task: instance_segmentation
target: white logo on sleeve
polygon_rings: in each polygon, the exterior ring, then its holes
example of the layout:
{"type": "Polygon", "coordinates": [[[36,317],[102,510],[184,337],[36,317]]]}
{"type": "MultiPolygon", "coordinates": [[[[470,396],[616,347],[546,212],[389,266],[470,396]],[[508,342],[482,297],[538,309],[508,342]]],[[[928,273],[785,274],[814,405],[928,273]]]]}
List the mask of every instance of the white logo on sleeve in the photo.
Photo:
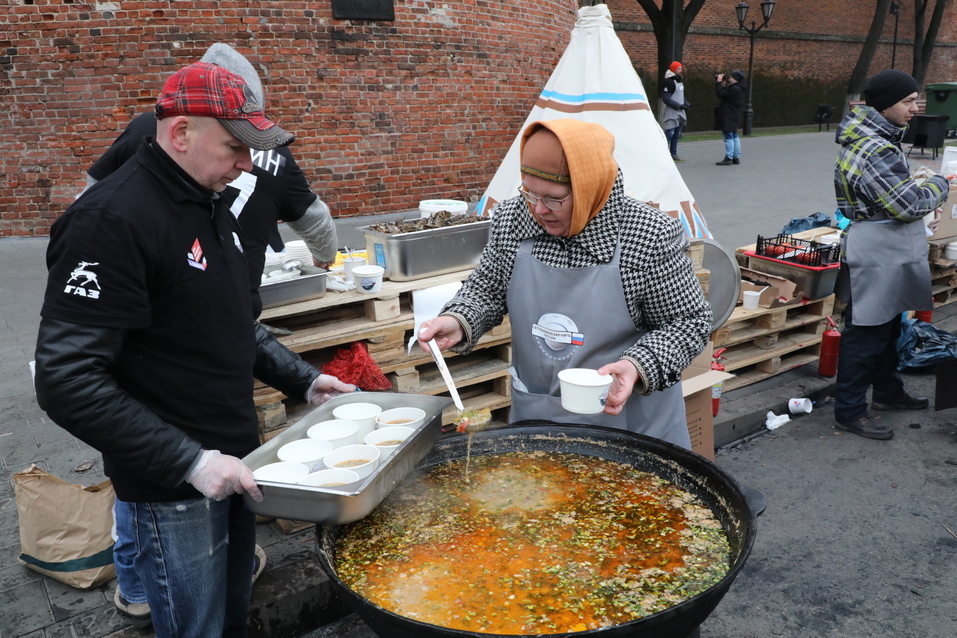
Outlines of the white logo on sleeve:
{"type": "Polygon", "coordinates": [[[94,273],[89,267],[99,265],[98,262],[89,262],[81,261],[71,273],[66,285],[64,289],[64,293],[96,299],[99,297],[101,290],[96,273],[94,273]],[[92,286],[96,286],[94,290],[92,286]]]}

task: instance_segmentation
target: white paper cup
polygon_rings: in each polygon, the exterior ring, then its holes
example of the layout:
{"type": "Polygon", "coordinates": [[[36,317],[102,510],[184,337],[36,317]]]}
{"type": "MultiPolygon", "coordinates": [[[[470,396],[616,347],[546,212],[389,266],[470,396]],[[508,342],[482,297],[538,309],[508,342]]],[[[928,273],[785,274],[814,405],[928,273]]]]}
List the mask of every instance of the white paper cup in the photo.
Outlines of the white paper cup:
{"type": "Polygon", "coordinates": [[[328,469],[349,469],[358,474],[360,479],[368,477],[375,469],[383,452],[378,447],[362,444],[356,444],[338,448],[327,454],[323,461],[328,469]]]}
{"type": "Polygon", "coordinates": [[[337,419],[352,421],[358,424],[359,427],[355,443],[358,443],[362,441],[365,435],[372,431],[376,428],[376,417],[382,412],[382,408],[376,404],[366,403],[349,403],[334,408],[333,412],[333,416],[337,419]]]}
{"type": "Polygon", "coordinates": [[[584,414],[593,414],[603,412],[607,395],[613,378],[609,375],[600,375],[596,370],[580,368],[571,368],[559,372],[562,408],[570,412],[584,414]]]}
{"type": "Polygon", "coordinates": [[[253,471],[253,475],[256,481],[265,481],[287,483],[296,483],[305,477],[309,472],[309,467],[303,463],[295,462],[278,462],[265,465],[253,471]]]}
{"type": "Polygon", "coordinates": [[[375,419],[377,428],[386,428],[392,426],[403,426],[411,428],[418,428],[424,423],[426,415],[425,411],[421,409],[412,407],[405,407],[386,410],[377,415],[375,419]]]}
{"type": "Polygon", "coordinates": [[[360,427],[358,423],[348,420],[337,420],[324,421],[311,426],[307,431],[307,437],[314,439],[321,439],[332,443],[334,449],[348,445],[355,444],[361,440],[358,435],[360,427]]]}
{"type": "Polygon", "coordinates": [[[295,462],[303,463],[311,469],[327,454],[334,449],[334,444],[330,441],[324,439],[314,438],[307,438],[305,439],[295,440],[280,447],[276,454],[280,461],[295,462]]]}
{"type": "Polygon", "coordinates": [[[347,281],[353,281],[353,271],[355,267],[368,265],[366,258],[358,257],[347,257],[343,259],[344,279],[347,281]]]}
{"type": "Polygon", "coordinates": [[[326,469],[311,473],[306,476],[297,483],[300,485],[318,487],[324,487],[333,488],[359,481],[360,477],[355,471],[347,469],[336,468],[334,469],[326,469]]]}
{"type": "Polygon", "coordinates": [[[743,303],[743,307],[746,309],[757,309],[759,306],[759,302],[761,294],[759,291],[742,291],[743,303]]]}
{"type": "Polygon", "coordinates": [[[384,272],[384,268],[376,265],[366,265],[353,267],[352,274],[357,292],[370,294],[380,292],[381,290],[384,272]]]}
{"type": "Polygon", "coordinates": [[[811,400],[807,398],[790,398],[788,404],[789,410],[791,414],[804,414],[811,413],[813,406],[811,400]]]}
{"type": "Polygon", "coordinates": [[[415,432],[415,428],[403,426],[391,426],[378,429],[366,435],[364,440],[365,444],[380,448],[382,456],[381,455],[380,460],[387,458],[410,436],[415,432]]]}

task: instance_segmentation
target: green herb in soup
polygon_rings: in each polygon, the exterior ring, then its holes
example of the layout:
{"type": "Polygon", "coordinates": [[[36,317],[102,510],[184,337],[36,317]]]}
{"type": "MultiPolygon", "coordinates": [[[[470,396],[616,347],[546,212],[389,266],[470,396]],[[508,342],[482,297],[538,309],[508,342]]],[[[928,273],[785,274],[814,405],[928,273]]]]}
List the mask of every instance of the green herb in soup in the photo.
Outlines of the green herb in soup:
{"type": "Polygon", "coordinates": [[[731,559],[727,537],[712,512],[688,492],[657,476],[613,461],[572,454],[532,452],[489,455],[472,458],[471,483],[463,482],[464,461],[449,462],[408,478],[369,516],[346,527],[338,543],[337,574],[350,588],[379,606],[409,618],[454,629],[493,634],[547,634],[582,631],[621,624],[666,609],[711,587],[727,573],[731,559]]]}

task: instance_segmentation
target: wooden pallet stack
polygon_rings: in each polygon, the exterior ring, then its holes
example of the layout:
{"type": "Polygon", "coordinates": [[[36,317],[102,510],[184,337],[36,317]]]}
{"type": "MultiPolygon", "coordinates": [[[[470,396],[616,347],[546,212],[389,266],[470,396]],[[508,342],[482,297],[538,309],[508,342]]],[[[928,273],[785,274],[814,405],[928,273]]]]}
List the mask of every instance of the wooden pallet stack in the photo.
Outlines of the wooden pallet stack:
{"type": "Polygon", "coordinates": [[[931,239],[928,243],[928,259],[931,271],[932,290],[935,308],[957,301],[957,295],[954,294],[957,289],[957,267],[954,260],[947,259],[944,254],[947,244],[957,241],[957,236],[939,239],[931,239]]]}
{"type": "MultiPolygon", "coordinates": [[[[407,282],[384,281],[381,292],[371,295],[352,291],[343,293],[329,292],[321,298],[264,310],[259,320],[270,326],[291,330],[293,334],[279,337],[280,342],[318,368],[332,359],[338,349],[358,341],[366,346],[370,355],[392,383],[392,392],[448,396],[447,389],[431,357],[415,345],[407,355],[406,348],[414,327],[411,299],[412,291],[466,279],[471,270],[407,282]]],[[[499,412],[510,406],[510,387],[508,369],[511,365],[511,333],[507,317],[505,322],[481,338],[473,352],[466,356],[445,353],[456,386],[467,409],[490,408],[496,418],[505,418],[499,412]]],[[[257,381],[254,397],[260,421],[261,440],[266,441],[311,409],[298,398],[291,398],[257,381]]],[[[443,426],[451,423],[457,413],[453,406],[443,413],[443,426]]]]}

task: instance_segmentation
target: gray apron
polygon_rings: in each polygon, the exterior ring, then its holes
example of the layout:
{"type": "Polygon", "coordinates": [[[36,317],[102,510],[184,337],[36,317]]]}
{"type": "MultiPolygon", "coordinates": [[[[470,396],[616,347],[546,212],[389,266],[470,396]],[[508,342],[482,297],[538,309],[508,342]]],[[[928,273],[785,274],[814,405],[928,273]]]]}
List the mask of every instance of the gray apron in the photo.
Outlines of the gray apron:
{"type": "Polygon", "coordinates": [[[624,351],[635,344],[646,331],[636,329],[630,316],[623,291],[619,266],[620,244],[616,248],[612,260],[606,264],[584,268],[553,268],[532,257],[533,238],[522,242],[516,257],[507,295],[507,303],[511,325],[514,368],[510,421],[545,420],[560,423],[599,425],[618,428],[658,438],[691,449],[680,383],[647,396],[632,394],[619,415],[570,413],[562,408],[558,372],[568,368],[598,368],[618,360],[624,351]]]}
{"type": "Polygon", "coordinates": [[[928,249],[925,226],[922,222],[904,223],[892,220],[851,222],[843,238],[844,258],[848,267],[852,309],[852,321],[854,325],[869,326],[884,324],[903,312],[911,310],[928,310],[933,308],[929,266],[927,259],[928,249]]]}

